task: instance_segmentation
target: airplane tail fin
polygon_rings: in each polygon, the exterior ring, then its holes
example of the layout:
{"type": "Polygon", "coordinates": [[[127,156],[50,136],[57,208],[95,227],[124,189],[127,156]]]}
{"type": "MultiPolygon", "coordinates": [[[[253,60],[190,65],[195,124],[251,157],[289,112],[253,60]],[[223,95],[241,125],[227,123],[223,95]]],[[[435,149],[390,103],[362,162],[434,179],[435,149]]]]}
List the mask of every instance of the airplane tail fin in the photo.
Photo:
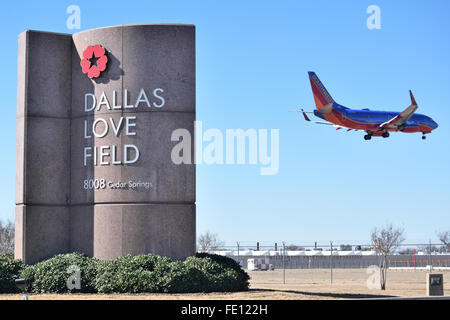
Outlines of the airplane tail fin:
{"type": "Polygon", "coordinates": [[[314,72],[308,72],[311,85],[315,102],[317,110],[318,109],[319,110],[330,104],[333,104],[334,102],[333,98],[331,96],[328,92],[325,87],[314,72]]]}

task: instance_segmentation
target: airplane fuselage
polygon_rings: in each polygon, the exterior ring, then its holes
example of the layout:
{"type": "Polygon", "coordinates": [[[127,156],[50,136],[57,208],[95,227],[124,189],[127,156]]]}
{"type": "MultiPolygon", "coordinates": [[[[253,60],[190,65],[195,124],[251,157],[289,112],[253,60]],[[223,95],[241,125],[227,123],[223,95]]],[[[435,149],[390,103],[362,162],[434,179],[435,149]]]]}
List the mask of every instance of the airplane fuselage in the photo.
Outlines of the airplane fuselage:
{"type": "MultiPolygon", "coordinates": [[[[416,101],[411,90],[409,91],[411,103],[408,107],[401,112],[379,111],[374,111],[367,109],[356,110],[345,107],[335,102],[323,84],[313,71],[308,72],[311,86],[316,108],[313,113],[318,117],[327,122],[315,122],[319,124],[333,125],[338,129],[344,128],[348,131],[353,130],[361,130],[367,133],[364,137],[365,140],[370,140],[372,136],[381,136],[385,138],[389,137],[389,131],[398,131],[407,133],[422,132],[422,139],[426,139],[426,135],[438,127],[438,124],[426,115],[415,113],[418,108],[416,101]]],[[[303,115],[306,121],[310,121],[305,112],[302,108],[303,115]]]]}
{"type": "MultiPolygon", "coordinates": [[[[321,119],[328,121],[336,125],[355,130],[362,130],[367,132],[371,132],[373,136],[383,134],[378,129],[381,124],[399,115],[401,112],[381,111],[377,111],[366,109],[357,110],[348,108],[333,102],[331,112],[323,113],[318,110],[314,110],[314,114],[321,119]]],[[[402,127],[387,127],[382,131],[400,131],[410,133],[416,132],[429,133],[438,126],[436,122],[426,115],[415,113],[402,127]]]]}

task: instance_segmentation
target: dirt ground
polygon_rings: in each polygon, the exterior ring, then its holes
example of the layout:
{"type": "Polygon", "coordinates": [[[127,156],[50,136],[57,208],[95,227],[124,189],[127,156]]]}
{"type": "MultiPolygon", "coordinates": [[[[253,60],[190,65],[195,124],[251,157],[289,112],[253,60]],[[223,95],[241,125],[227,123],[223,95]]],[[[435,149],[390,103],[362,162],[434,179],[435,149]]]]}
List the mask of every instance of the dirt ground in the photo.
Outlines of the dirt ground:
{"type": "MultiPolygon", "coordinates": [[[[130,299],[144,300],[149,299],[157,300],[190,299],[196,300],[225,299],[259,300],[268,299],[341,299],[389,297],[413,297],[426,295],[426,271],[404,271],[392,270],[388,271],[387,287],[385,291],[367,288],[367,280],[371,274],[366,273],[366,269],[333,269],[333,283],[331,284],[330,269],[296,269],[286,271],[285,275],[286,283],[283,285],[283,270],[249,272],[251,279],[251,290],[247,292],[229,293],[183,294],[51,294],[29,295],[30,300],[48,299],[52,300],[79,299],[93,300],[102,299],[112,300],[119,299],[123,300],[130,299]]],[[[444,295],[450,295],[450,271],[438,271],[444,274],[444,295]]],[[[0,295],[0,299],[21,299],[21,295],[0,295]]]]}

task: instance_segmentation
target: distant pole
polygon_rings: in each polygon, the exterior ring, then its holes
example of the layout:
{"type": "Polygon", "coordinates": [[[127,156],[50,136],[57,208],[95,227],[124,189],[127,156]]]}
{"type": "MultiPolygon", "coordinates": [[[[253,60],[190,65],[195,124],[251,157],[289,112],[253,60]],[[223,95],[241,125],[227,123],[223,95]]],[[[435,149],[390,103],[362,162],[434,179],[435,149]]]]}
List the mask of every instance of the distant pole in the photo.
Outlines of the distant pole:
{"type": "Polygon", "coordinates": [[[237,246],[238,256],[239,258],[240,252],[240,244],[241,243],[237,242],[237,246]]]}
{"type": "Polygon", "coordinates": [[[286,282],[285,279],[286,281],[285,276],[285,257],[286,251],[285,247],[285,243],[284,241],[282,242],[283,246],[283,258],[282,262],[283,260],[282,266],[283,264],[283,284],[287,283],[286,282]]]}
{"type": "Polygon", "coordinates": [[[278,251],[277,248],[278,250],[277,243],[275,243],[275,244],[275,250],[273,251],[278,251]]]}
{"type": "Polygon", "coordinates": [[[430,257],[430,261],[431,269],[433,264],[432,257],[432,249],[431,238],[429,241],[429,247],[430,257]]]}
{"type": "Polygon", "coordinates": [[[259,242],[257,242],[257,246],[256,251],[259,251],[259,242]]]}
{"type": "Polygon", "coordinates": [[[333,244],[331,240],[330,243],[330,269],[331,285],[333,282],[333,259],[332,255],[333,251],[333,244]]]}

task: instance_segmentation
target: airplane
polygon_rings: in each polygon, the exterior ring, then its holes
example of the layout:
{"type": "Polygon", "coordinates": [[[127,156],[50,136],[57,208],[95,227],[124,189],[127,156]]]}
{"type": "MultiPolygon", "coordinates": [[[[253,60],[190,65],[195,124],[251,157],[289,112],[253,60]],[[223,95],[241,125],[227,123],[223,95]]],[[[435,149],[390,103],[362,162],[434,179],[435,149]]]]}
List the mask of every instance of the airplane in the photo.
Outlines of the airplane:
{"type": "Polygon", "coordinates": [[[353,130],[358,131],[366,131],[365,140],[371,140],[372,136],[380,136],[384,138],[388,138],[391,132],[400,132],[409,133],[422,132],[422,139],[426,139],[425,135],[430,133],[439,126],[438,124],[426,115],[414,113],[419,108],[410,89],[410,93],[411,105],[401,112],[376,111],[365,108],[360,110],[352,109],[343,106],[335,102],[325,87],[314,72],[308,72],[316,107],[317,109],[313,111],[294,111],[302,113],[306,121],[311,121],[306,113],[311,113],[325,121],[315,121],[316,124],[321,124],[334,126],[336,130],[345,129],[349,131],[353,130]]]}

